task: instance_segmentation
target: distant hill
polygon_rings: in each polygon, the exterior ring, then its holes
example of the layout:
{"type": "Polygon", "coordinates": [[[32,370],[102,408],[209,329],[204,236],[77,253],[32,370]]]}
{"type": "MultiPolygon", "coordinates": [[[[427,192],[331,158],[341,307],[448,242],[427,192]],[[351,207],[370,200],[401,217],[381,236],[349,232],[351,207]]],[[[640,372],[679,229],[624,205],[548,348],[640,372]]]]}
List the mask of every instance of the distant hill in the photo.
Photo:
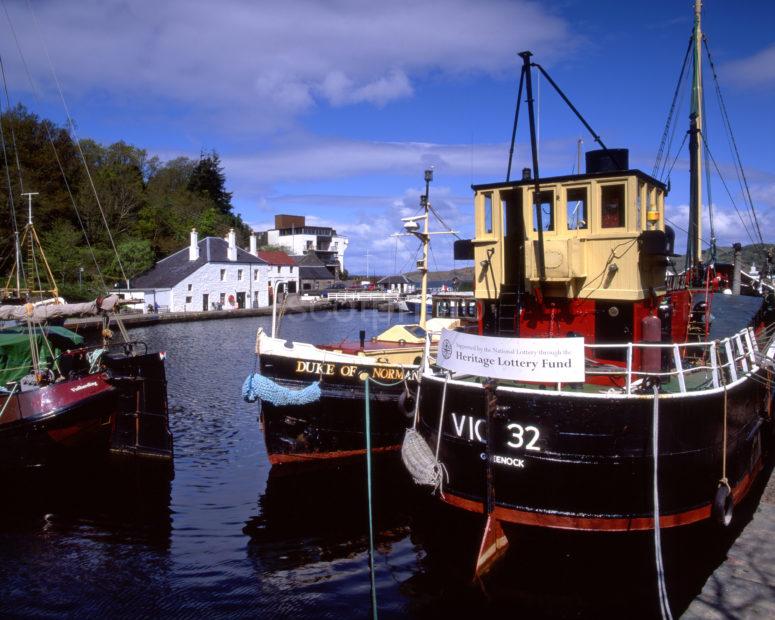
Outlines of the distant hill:
{"type": "MultiPolygon", "coordinates": [[[[457,269],[443,271],[429,272],[428,275],[428,279],[432,281],[449,281],[456,277],[462,282],[471,282],[474,277],[474,267],[466,267],[457,269]]],[[[419,282],[421,279],[421,274],[416,271],[410,272],[404,274],[411,280],[419,282]]]]}
{"type": "MultiPolygon", "coordinates": [[[[743,270],[748,270],[753,263],[760,271],[767,258],[767,252],[772,250],[775,255],[775,244],[750,244],[741,247],[742,264],[743,270]]],[[[720,263],[733,263],[734,251],[732,247],[717,247],[717,261],[720,263]]],[[[673,257],[673,262],[679,269],[683,268],[685,261],[685,255],[673,257]]],[[[703,254],[703,258],[707,259],[708,255],[707,250],[703,254]]]]}

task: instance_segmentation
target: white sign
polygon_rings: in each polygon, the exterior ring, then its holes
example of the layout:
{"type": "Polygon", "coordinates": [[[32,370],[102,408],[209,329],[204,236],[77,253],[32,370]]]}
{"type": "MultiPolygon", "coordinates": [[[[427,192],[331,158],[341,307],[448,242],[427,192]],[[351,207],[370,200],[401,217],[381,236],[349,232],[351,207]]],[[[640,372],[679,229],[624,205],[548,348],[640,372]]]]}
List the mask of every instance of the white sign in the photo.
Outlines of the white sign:
{"type": "Polygon", "coordinates": [[[493,378],[550,383],[582,383],[585,377],[584,339],[580,337],[570,338],[504,338],[480,336],[443,329],[439,344],[437,362],[440,366],[451,371],[493,378]]]}

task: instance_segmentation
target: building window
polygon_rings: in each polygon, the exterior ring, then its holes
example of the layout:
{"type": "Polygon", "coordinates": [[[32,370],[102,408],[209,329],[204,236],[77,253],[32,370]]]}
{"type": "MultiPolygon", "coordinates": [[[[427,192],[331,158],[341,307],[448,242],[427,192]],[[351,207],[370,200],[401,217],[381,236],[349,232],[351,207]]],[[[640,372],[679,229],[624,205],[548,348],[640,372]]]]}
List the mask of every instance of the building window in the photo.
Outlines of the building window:
{"type": "Polygon", "coordinates": [[[192,303],[192,297],[190,296],[186,296],[185,299],[185,303],[188,304],[192,303]]]}
{"type": "Polygon", "coordinates": [[[624,184],[619,184],[615,185],[601,186],[601,207],[602,211],[601,218],[601,228],[612,228],[623,227],[625,224],[624,203],[625,193],[625,188],[624,184]]]}
{"type": "Polygon", "coordinates": [[[290,266],[289,271],[290,274],[293,274],[293,266],[290,266]]]}
{"type": "Polygon", "coordinates": [[[569,230],[588,229],[588,224],[587,205],[588,201],[586,188],[567,189],[567,227],[569,230]]]}
{"type": "Polygon", "coordinates": [[[238,281],[242,281],[243,277],[243,271],[242,269],[238,269],[237,273],[237,277],[238,281]]]}
{"type": "Polygon", "coordinates": [[[191,291],[192,291],[192,284],[188,284],[188,289],[186,290],[191,291]]]}
{"type": "Polygon", "coordinates": [[[313,243],[311,240],[307,240],[306,243],[306,249],[308,250],[312,250],[313,248],[313,243]]]}
{"type": "Polygon", "coordinates": [[[226,269],[220,269],[220,281],[225,281],[226,269]]]}
{"type": "Polygon", "coordinates": [[[257,281],[259,278],[259,272],[256,268],[256,270],[254,270],[254,281],[257,281]]]}
{"type": "Polygon", "coordinates": [[[542,226],[544,231],[552,231],[555,229],[554,224],[554,191],[545,191],[539,193],[538,205],[535,204],[535,200],[533,200],[533,230],[537,232],[538,220],[538,213],[537,209],[541,208],[542,226]]]}
{"type": "Polygon", "coordinates": [[[492,222],[493,213],[492,215],[492,194],[484,194],[484,227],[485,225],[484,233],[492,233],[493,229],[492,222]]]}
{"type": "Polygon", "coordinates": [[[311,284],[308,282],[304,282],[302,286],[303,290],[310,290],[311,288],[311,284]]]}
{"type": "Polygon", "coordinates": [[[277,269],[278,274],[281,273],[281,265],[280,267],[278,264],[277,269]]]}
{"type": "Polygon", "coordinates": [[[220,299],[219,299],[221,307],[225,304],[226,297],[225,293],[220,293],[220,299]]]}

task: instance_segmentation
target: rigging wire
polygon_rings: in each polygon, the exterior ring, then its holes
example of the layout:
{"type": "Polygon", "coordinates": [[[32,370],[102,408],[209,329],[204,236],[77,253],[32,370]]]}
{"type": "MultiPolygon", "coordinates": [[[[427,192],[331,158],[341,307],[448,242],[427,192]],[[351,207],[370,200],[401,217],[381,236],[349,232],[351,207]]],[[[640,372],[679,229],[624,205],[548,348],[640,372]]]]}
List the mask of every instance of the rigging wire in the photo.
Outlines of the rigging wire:
{"type": "Polygon", "coordinates": [[[461,240],[460,236],[443,220],[441,216],[435,208],[429,203],[429,208],[430,210],[441,224],[446,228],[448,232],[452,233],[458,240],[461,240]]]}
{"type": "Polygon", "coordinates": [[[67,117],[69,127],[72,134],[83,164],[91,188],[113,250],[122,276],[128,287],[129,283],[119,255],[109,226],[95,185],[88,164],[75,128],[75,124],[70,113],[69,108],[67,104],[55,69],[45,42],[40,34],[41,30],[35,13],[29,0],[27,0],[27,5],[39,34],[42,46],[46,56],[52,76],[56,85],[61,101],[67,117]]]}
{"type": "Polygon", "coordinates": [[[686,142],[688,137],[688,133],[686,133],[682,142],[671,165],[669,170],[667,172],[666,178],[670,179],[669,178],[676,163],[681,153],[686,142]]]}
{"type": "MultiPolygon", "coordinates": [[[[710,250],[708,258],[708,264],[715,263],[716,259],[716,240],[714,221],[714,210],[712,196],[712,189],[710,167],[706,165],[705,170],[707,198],[710,238],[710,250]]],[[[708,116],[706,113],[705,99],[703,95],[701,103],[702,107],[702,132],[704,136],[709,136],[708,116]]],[[[705,157],[706,163],[709,158],[709,153],[707,145],[707,141],[703,139],[703,146],[705,157]]]]}
{"type": "MultiPolygon", "coordinates": [[[[24,187],[22,175],[22,171],[17,148],[15,133],[12,120],[9,115],[9,126],[11,137],[11,143],[13,148],[19,179],[20,196],[24,194],[24,187]]],[[[2,72],[2,78],[7,110],[10,116],[12,110],[4,65],[1,54],[0,57],[0,72],[2,72]]]]}
{"type": "MultiPolygon", "coordinates": [[[[656,178],[663,158],[667,161],[670,153],[670,146],[672,143],[672,134],[668,144],[668,137],[680,92],[681,92],[686,68],[691,49],[692,40],[690,38],[676,86],[672,102],[661,140],[656,160],[652,172],[652,177],[656,178]],[[665,153],[665,146],[667,146],[667,153],[665,153]]],[[[673,126],[673,135],[675,131],[675,126],[673,126]]]]}
{"type": "MultiPolygon", "coordinates": [[[[20,249],[18,243],[18,224],[16,216],[16,207],[14,201],[12,184],[6,144],[5,133],[2,122],[2,105],[0,105],[0,144],[2,148],[6,179],[8,190],[8,200],[11,219],[12,230],[14,235],[14,239],[13,243],[16,260],[16,268],[18,279],[19,283],[23,272],[23,267],[20,255],[20,249]]],[[[4,65],[0,56],[0,70],[2,74],[4,89],[7,95],[7,83],[4,65]]],[[[9,125],[13,136],[12,122],[9,116],[9,125]]],[[[21,293],[18,289],[16,293],[20,298],[21,293]]],[[[7,109],[10,113],[10,104],[7,109]]],[[[15,137],[13,140],[15,145],[15,137]]]]}
{"type": "Polygon", "coordinates": [[[753,203],[739,152],[721,91],[719,82],[714,63],[710,53],[707,37],[703,37],[703,42],[714,79],[714,83],[724,124],[727,131],[727,139],[730,145],[730,150],[733,151],[736,163],[736,171],[741,187],[744,191],[744,198],[747,198],[747,206],[750,212],[750,217],[755,228],[760,243],[765,244],[753,203]]]}
{"type": "Polygon", "coordinates": [[[749,228],[746,224],[730,191],[721,173],[721,171],[706,142],[703,134],[700,131],[700,135],[707,150],[707,154],[710,160],[713,164],[718,174],[722,184],[727,193],[728,197],[734,208],[746,233],[753,244],[757,243],[754,239],[749,228]]]}
{"type": "MultiPolygon", "coordinates": [[[[108,289],[98,263],[95,253],[87,232],[60,157],[48,124],[44,124],[46,137],[51,147],[65,186],[68,195],[91,256],[94,263],[98,279],[103,289],[108,289]]],[[[18,52],[34,97],[39,104],[42,99],[40,93],[33,79],[24,55],[14,27],[9,14],[5,0],[1,0],[5,15],[18,52]]]]}
{"type": "MultiPolygon", "coordinates": [[[[689,234],[688,230],[679,225],[674,221],[667,217],[664,217],[665,221],[680,231],[684,233],[689,234]]],[[[700,240],[707,246],[710,247],[710,242],[705,239],[700,240]]]]}

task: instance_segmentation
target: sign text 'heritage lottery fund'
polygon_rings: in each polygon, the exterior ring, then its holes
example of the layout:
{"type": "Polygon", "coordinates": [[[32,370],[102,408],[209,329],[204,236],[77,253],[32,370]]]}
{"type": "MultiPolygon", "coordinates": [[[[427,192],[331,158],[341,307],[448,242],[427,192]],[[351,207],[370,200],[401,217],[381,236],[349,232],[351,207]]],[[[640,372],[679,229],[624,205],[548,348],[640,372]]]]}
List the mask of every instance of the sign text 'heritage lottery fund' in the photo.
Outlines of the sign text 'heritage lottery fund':
{"type": "Polygon", "coordinates": [[[440,339],[437,359],[440,366],[452,371],[493,378],[554,383],[580,383],[584,381],[584,339],[579,337],[569,338],[504,338],[480,336],[451,331],[444,329],[440,339]]]}

